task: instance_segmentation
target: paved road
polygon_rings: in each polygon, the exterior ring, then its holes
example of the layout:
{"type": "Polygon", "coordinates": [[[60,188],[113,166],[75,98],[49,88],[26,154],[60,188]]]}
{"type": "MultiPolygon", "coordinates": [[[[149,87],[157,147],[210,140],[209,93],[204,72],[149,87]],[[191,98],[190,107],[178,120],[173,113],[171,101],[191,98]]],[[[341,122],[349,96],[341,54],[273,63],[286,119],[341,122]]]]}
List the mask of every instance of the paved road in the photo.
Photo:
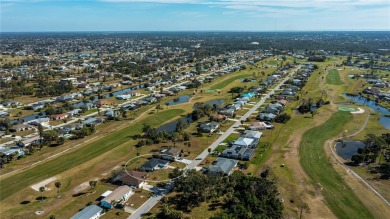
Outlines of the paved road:
{"type": "Polygon", "coordinates": [[[213,150],[221,143],[230,135],[234,132],[237,127],[241,125],[241,121],[239,120],[244,120],[244,121],[256,111],[260,106],[264,104],[267,99],[273,94],[275,93],[275,90],[277,90],[288,80],[289,80],[292,75],[296,73],[300,67],[299,65],[295,70],[281,81],[275,88],[270,90],[267,94],[246,113],[237,121],[226,131],[214,142],[199,155],[197,157],[194,161],[187,166],[187,169],[192,169],[194,168],[202,162],[205,157],[209,154],[208,149],[209,147],[213,150]]]}
{"type": "MultiPolygon", "coordinates": [[[[185,169],[193,169],[207,157],[209,153],[208,148],[210,148],[213,150],[229,136],[235,129],[237,127],[241,125],[241,120],[245,120],[255,112],[271,95],[275,93],[275,90],[277,90],[299,70],[302,66],[299,66],[295,69],[279,83],[276,87],[272,89],[257,103],[246,113],[237,121],[224,133],[214,142],[207,148],[199,155],[198,155],[196,159],[191,162],[185,169]]],[[[127,219],[136,219],[141,218],[142,214],[147,213],[164,195],[158,195],[149,199],[139,208],[132,214],[127,219]]]]}

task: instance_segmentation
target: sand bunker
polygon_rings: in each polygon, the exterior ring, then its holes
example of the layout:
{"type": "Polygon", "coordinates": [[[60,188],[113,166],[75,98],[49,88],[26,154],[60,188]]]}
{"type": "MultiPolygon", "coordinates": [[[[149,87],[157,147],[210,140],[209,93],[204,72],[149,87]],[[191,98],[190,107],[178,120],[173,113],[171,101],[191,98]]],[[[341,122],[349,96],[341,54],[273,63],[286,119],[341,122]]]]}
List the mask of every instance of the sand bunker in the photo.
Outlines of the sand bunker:
{"type": "Polygon", "coordinates": [[[356,111],[351,112],[351,113],[356,114],[361,114],[365,112],[365,110],[361,108],[357,108],[359,109],[356,111]]]}

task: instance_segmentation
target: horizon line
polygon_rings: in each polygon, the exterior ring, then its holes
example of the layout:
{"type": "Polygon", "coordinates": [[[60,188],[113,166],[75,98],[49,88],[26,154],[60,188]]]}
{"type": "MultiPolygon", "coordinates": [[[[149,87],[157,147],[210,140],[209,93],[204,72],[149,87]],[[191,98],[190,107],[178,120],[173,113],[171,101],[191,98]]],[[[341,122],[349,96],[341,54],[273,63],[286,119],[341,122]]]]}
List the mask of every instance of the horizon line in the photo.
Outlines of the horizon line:
{"type": "Polygon", "coordinates": [[[279,33],[292,32],[389,32],[390,29],[358,29],[354,30],[342,29],[331,29],[329,30],[89,30],[91,31],[85,30],[48,30],[26,31],[0,31],[0,34],[19,33],[87,33],[110,32],[134,33],[161,32],[229,32],[233,33],[243,32],[260,33],[265,32],[270,33],[281,32],[279,33]]]}

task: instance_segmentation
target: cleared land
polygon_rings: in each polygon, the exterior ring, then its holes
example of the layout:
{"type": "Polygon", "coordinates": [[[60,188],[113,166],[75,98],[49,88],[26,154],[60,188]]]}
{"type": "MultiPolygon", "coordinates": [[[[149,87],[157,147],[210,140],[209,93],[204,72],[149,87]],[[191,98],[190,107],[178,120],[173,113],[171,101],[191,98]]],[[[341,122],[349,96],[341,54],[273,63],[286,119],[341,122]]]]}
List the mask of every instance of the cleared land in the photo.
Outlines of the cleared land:
{"type": "Polygon", "coordinates": [[[336,85],[340,85],[345,84],[340,80],[340,76],[338,70],[334,69],[333,69],[329,71],[326,77],[326,82],[327,84],[336,85]]]}
{"type": "Polygon", "coordinates": [[[374,218],[373,216],[358,198],[348,184],[346,184],[342,177],[334,170],[331,163],[329,162],[324,150],[324,143],[329,139],[337,135],[343,131],[344,124],[352,120],[353,116],[349,113],[343,112],[337,112],[332,115],[330,119],[320,126],[311,129],[303,134],[299,152],[301,157],[300,161],[302,166],[311,179],[322,187],[322,193],[329,207],[338,218],[374,218]]]}
{"type": "MultiPolygon", "coordinates": [[[[19,190],[28,186],[33,183],[56,175],[71,168],[81,164],[99,155],[104,153],[129,140],[131,136],[141,132],[142,126],[140,125],[132,125],[103,138],[96,142],[91,143],[66,156],[62,156],[54,160],[52,160],[5,179],[0,182],[1,184],[0,193],[1,195],[0,200],[3,200],[19,190]]],[[[184,112],[183,110],[177,109],[172,109],[161,112],[141,121],[151,125],[152,126],[157,126],[174,117],[184,112]]]]}

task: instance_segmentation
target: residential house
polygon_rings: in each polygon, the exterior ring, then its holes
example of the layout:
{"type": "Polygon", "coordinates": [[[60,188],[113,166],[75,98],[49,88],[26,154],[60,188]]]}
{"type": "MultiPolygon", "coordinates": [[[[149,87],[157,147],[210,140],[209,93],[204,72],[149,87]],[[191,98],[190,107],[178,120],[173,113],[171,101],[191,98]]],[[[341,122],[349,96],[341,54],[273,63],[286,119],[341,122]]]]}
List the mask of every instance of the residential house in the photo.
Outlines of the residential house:
{"type": "Polygon", "coordinates": [[[82,125],[91,126],[99,124],[105,121],[101,118],[91,117],[93,118],[89,118],[83,121],[82,120],[82,125]]]}
{"type": "Polygon", "coordinates": [[[0,118],[6,117],[10,115],[9,114],[8,112],[0,111],[0,118]]]}
{"type": "Polygon", "coordinates": [[[35,136],[27,139],[25,139],[18,143],[18,146],[21,147],[25,147],[29,146],[34,143],[39,143],[44,140],[39,137],[41,136],[35,136]]]}
{"type": "Polygon", "coordinates": [[[241,145],[235,144],[237,145],[234,145],[230,148],[224,150],[220,155],[222,157],[237,159],[249,160],[253,153],[254,153],[254,149],[250,148],[241,145]]]}
{"type": "Polygon", "coordinates": [[[80,109],[74,109],[72,110],[67,112],[67,114],[71,117],[78,115],[82,113],[82,110],[80,109]]]}
{"type": "Polygon", "coordinates": [[[19,124],[12,126],[10,129],[11,132],[18,132],[23,131],[30,130],[34,129],[34,126],[27,124],[19,124]]]}
{"type": "Polygon", "coordinates": [[[121,95],[117,95],[116,98],[116,99],[121,100],[129,100],[131,98],[131,94],[125,94],[121,95]]]}
{"type": "Polygon", "coordinates": [[[163,159],[173,161],[178,158],[180,157],[180,153],[182,152],[182,149],[178,148],[171,148],[167,149],[163,149],[160,154],[160,157],[163,159]]]}
{"type": "Polygon", "coordinates": [[[199,126],[202,130],[202,132],[209,133],[211,133],[215,131],[219,126],[220,125],[216,122],[209,122],[205,123],[200,124],[200,126],[199,126]]]}
{"type": "Polygon", "coordinates": [[[218,157],[215,162],[211,165],[209,166],[208,170],[210,173],[214,173],[219,174],[229,175],[233,172],[235,167],[237,166],[238,162],[237,160],[228,159],[226,158],[222,158],[218,157]]]}
{"type": "Polygon", "coordinates": [[[275,114],[271,113],[260,113],[258,117],[260,120],[267,121],[272,121],[276,116],[275,114]]]}
{"type": "Polygon", "coordinates": [[[116,204],[122,203],[127,201],[130,196],[133,195],[133,191],[132,190],[129,186],[125,185],[124,185],[122,186],[121,186],[116,189],[111,193],[103,199],[100,201],[100,205],[105,208],[109,209],[113,208],[116,204]]]}
{"type": "Polygon", "coordinates": [[[77,88],[90,88],[89,84],[87,83],[81,83],[77,85],[77,88]]]}
{"type": "Polygon", "coordinates": [[[5,156],[9,156],[15,154],[18,156],[16,157],[20,157],[24,155],[24,152],[20,147],[16,146],[12,146],[8,148],[0,148],[0,153],[4,154],[5,156]]]}
{"type": "Polygon", "coordinates": [[[72,95],[63,95],[56,98],[56,100],[60,102],[68,102],[73,100],[74,99],[72,95]]]}
{"type": "Polygon", "coordinates": [[[62,113],[60,114],[55,114],[50,116],[51,119],[54,120],[60,120],[68,118],[69,115],[66,113],[62,113]]]}
{"type": "Polygon", "coordinates": [[[170,162],[165,160],[153,158],[143,164],[140,168],[141,170],[146,171],[153,171],[159,168],[163,168],[170,162]]]}
{"type": "Polygon", "coordinates": [[[224,110],[220,110],[219,113],[223,115],[229,116],[233,116],[233,115],[235,111],[234,109],[222,109],[224,110]]]}
{"type": "Polygon", "coordinates": [[[118,176],[120,177],[116,178],[118,179],[113,180],[120,183],[123,185],[127,185],[131,187],[140,188],[143,186],[147,177],[147,173],[134,170],[130,170],[132,171],[124,172],[118,176]]]}
{"type": "Polygon", "coordinates": [[[35,103],[37,104],[33,104],[31,107],[27,107],[30,108],[34,111],[36,111],[40,109],[43,109],[45,107],[43,103],[35,103]]]}
{"type": "Polygon", "coordinates": [[[96,205],[90,205],[86,207],[70,218],[73,219],[98,219],[102,215],[103,209],[100,207],[96,205]]]}
{"type": "Polygon", "coordinates": [[[256,147],[256,143],[254,139],[250,138],[242,137],[238,138],[233,144],[234,145],[232,146],[237,145],[248,148],[252,148],[256,147]]]}
{"type": "Polygon", "coordinates": [[[103,100],[99,100],[93,103],[95,104],[95,105],[99,107],[105,106],[109,104],[107,100],[101,99],[103,100]]]}
{"type": "Polygon", "coordinates": [[[157,98],[155,97],[148,97],[144,98],[144,100],[145,101],[149,104],[157,102],[157,98]]]}
{"type": "Polygon", "coordinates": [[[136,96],[137,97],[141,95],[142,94],[138,91],[131,91],[129,94],[133,96],[136,96]]]}
{"type": "Polygon", "coordinates": [[[49,124],[50,119],[46,117],[42,118],[40,118],[33,120],[29,121],[29,124],[37,126],[41,125],[44,126],[50,125],[49,124]]]}
{"type": "Polygon", "coordinates": [[[281,111],[275,108],[267,107],[265,109],[260,112],[265,113],[269,113],[273,114],[278,115],[281,111]]]}
{"type": "Polygon", "coordinates": [[[249,127],[250,130],[258,131],[259,130],[265,130],[266,128],[266,126],[264,122],[254,122],[256,123],[251,123],[251,125],[249,127]]]}
{"type": "Polygon", "coordinates": [[[223,121],[227,119],[227,116],[225,115],[220,114],[216,113],[218,114],[213,115],[212,120],[218,122],[219,122],[223,121]]]}
{"type": "Polygon", "coordinates": [[[249,130],[245,130],[247,131],[244,131],[244,136],[243,134],[244,139],[247,138],[254,139],[254,143],[253,141],[252,146],[256,147],[255,144],[257,145],[257,144],[263,133],[261,132],[249,130]]]}
{"type": "Polygon", "coordinates": [[[80,106],[78,106],[82,109],[89,110],[96,107],[95,106],[95,105],[91,103],[87,102],[89,103],[84,103],[80,106]]]}

